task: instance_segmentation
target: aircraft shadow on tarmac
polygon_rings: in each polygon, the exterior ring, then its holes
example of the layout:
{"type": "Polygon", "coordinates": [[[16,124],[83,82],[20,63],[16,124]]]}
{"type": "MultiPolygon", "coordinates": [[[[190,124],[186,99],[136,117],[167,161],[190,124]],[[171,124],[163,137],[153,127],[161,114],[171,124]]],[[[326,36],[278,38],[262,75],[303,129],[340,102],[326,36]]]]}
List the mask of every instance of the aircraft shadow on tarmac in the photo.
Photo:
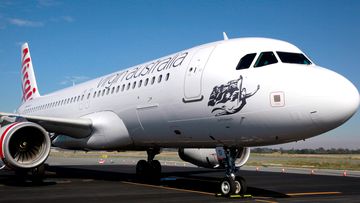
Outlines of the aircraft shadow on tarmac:
{"type": "MultiPolygon", "coordinates": [[[[24,187],[43,187],[57,184],[56,180],[67,179],[77,179],[81,180],[90,179],[102,181],[124,181],[138,183],[147,183],[145,184],[164,186],[179,189],[183,189],[216,194],[219,187],[218,183],[220,179],[216,177],[201,176],[201,174],[219,172],[219,170],[203,170],[195,169],[197,170],[176,171],[177,167],[174,167],[174,172],[163,172],[160,181],[145,181],[138,178],[132,169],[125,172],[117,172],[116,167],[120,167],[112,165],[107,167],[109,171],[104,170],[104,167],[98,165],[86,166],[75,166],[68,165],[64,166],[46,166],[46,170],[45,181],[37,182],[27,181],[16,179],[14,175],[0,175],[0,183],[7,186],[24,187]]],[[[247,193],[253,196],[257,196],[277,198],[285,198],[289,197],[288,195],[274,191],[253,187],[248,187],[247,193]]]]}

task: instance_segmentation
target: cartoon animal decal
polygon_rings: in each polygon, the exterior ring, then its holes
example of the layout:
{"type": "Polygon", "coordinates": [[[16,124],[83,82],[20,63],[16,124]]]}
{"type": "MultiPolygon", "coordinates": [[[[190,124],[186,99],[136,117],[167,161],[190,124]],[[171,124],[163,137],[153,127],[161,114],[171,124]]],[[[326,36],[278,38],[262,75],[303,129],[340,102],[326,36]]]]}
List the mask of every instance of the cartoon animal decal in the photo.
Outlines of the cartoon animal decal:
{"type": "Polygon", "coordinates": [[[229,81],[227,84],[223,84],[219,86],[214,87],[209,99],[208,106],[214,107],[211,113],[216,112],[215,116],[227,115],[236,113],[240,111],[247,103],[247,99],[253,96],[260,89],[260,85],[258,85],[256,90],[248,93],[246,87],[243,87],[243,77],[241,74],[238,79],[229,81]]]}

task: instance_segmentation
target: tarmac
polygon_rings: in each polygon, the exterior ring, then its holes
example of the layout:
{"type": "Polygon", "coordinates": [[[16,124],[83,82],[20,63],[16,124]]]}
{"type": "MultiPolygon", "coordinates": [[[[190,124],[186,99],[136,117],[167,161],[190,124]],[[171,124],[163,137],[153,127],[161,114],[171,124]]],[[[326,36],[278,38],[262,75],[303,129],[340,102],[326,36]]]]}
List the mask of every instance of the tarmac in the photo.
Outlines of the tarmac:
{"type": "Polygon", "coordinates": [[[245,168],[238,173],[246,179],[248,186],[248,196],[231,198],[218,197],[219,182],[224,174],[224,170],[204,169],[180,163],[168,163],[162,162],[162,177],[160,181],[155,183],[144,182],[138,179],[135,174],[135,165],[137,160],[115,160],[92,158],[58,158],[51,157],[47,162],[46,179],[41,183],[34,183],[30,181],[21,181],[17,179],[12,171],[0,170],[0,202],[68,202],[157,202],[360,202],[360,179],[357,175],[349,176],[337,172],[333,175],[321,175],[317,173],[304,172],[300,174],[289,169],[283,170],[279,168],[254,170],[245,168]]]}

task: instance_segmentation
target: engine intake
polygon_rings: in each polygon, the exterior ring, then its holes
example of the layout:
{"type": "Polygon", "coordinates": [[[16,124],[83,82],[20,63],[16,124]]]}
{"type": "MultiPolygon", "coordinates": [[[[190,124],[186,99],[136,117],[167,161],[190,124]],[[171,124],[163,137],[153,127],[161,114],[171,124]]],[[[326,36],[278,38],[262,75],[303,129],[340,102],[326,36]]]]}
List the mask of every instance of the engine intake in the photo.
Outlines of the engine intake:
{"type": "Polygon", "coordinates": [[[16,122],[1,127],[0,130],[0,156],[3,161],[8,167],[16,169],[28,169],[37,167],[45,162],[50,152],[51,142],[49,137],[47,133],[40,125],[30,122],[16,122]]]}

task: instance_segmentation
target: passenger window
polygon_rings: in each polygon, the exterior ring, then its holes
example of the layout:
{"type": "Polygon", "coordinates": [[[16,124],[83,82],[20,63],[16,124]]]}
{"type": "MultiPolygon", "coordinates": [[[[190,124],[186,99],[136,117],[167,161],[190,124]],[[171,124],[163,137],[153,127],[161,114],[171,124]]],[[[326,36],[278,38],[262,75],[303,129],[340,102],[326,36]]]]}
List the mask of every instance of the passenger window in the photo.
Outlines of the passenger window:
{"type": "Polygon", "coordinates": [[[168,81],[170,73],[167,73],[165,79],[165,81],[168,81]]]}
{"type": "Polygon", "coordinates": [[[107,88],[106,95],[108,95],[110,91],[110,88],[107,88]]]}
{"type": "Polygon", "coordinates": [[[140,80],[138,86],[140,88],[142,84],[142,80],[140,80]]]}
{"type": "Polygon", "coordinates": [[[124,91],[125,87],[125,83],[124,85],[123,83],[121,91],[124,91]]]}
{"type": "Polygon", "coordinates": [[[136,81],[134,81],[133,84],[132,88],[133,90],[136,86],[136,81]]]}
{"type": "Polygon", "coordinates": [[[130,83],[128,83],[127,88],[128,91],[130,87],[130,83]]]}
{"type": "Polygon", "coordinates": [[[146,78],[144,84],[144,86],[147,86],[149,80],[150,79],[146,78]]]}
{"type": "Polygon", "coordinates": [[[115,90],[115,87],[112,87],[111,94],[113,94],[115,90]]]}
{"type": "Polygon", "coordinates": [[[155,75],[153,78],[152,76],[151,84],[154,84],[155,80],[155,75]]]}
{"type": "Polygon", "coordinates": [[[275,56],[273,52],[261,52],[254,66],[255,67],[260,67],[272,64],[279,62],[278,61],[275,56]]]}
{"type": "Polygon", "coordinates": [[[162,75],[160,75],[158,79],[158,83],[160,83],[162,79],[162,75]]]}
{"type": "Polygon", "coordinates": [[[254,59],[256,55],[256,53],[250,53],[252,54],[248,54],[241,58],[236,68],[236,70],[246,69],[249,68],[254,59]]]}
{"type": "Polygon", "coordinates": [[[116,93],[118,93],[120,89],[120,85],[118,85],[116,91],[116,93]]]}

